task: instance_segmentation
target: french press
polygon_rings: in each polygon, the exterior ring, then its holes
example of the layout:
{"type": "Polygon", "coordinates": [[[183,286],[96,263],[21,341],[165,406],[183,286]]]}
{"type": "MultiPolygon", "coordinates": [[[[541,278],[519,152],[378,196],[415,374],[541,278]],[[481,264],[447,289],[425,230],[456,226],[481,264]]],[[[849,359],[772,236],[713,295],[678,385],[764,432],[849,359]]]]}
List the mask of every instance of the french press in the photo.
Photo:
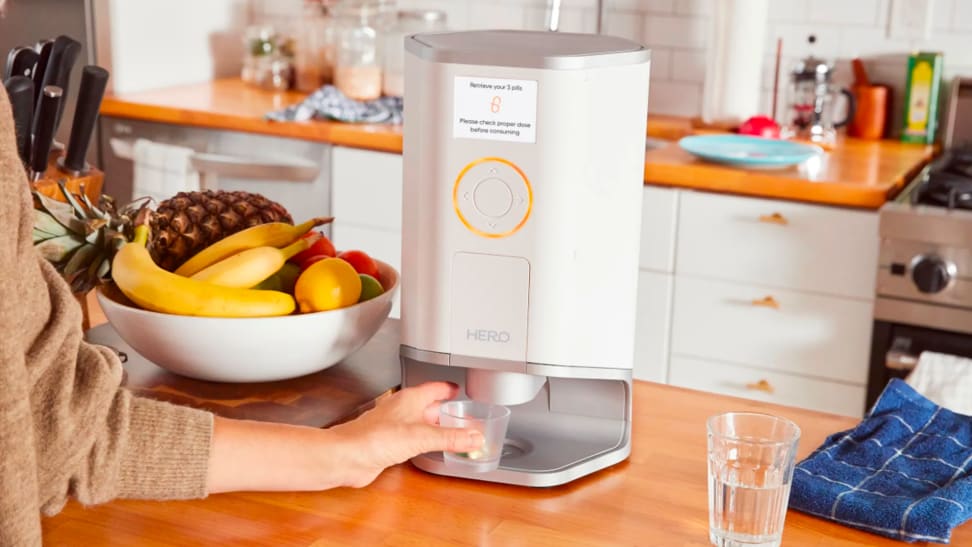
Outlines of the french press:
{"type": "MultiPolygon", "coordinates": [[[[811,55],[798,62],[791,73],[788,106],[783,123],[783,137],[810,141],[823,145],[833,145],[836,141],[837,129],[847,124],[853,118],[856,107],[854,96],[848,89],[832,84],[833,64],[811,55]],[[838,95],[844,95],[847,101],[846,114],[839,122],[835,120],[838,95]]],[[[811,35],[810,42],[816,41],[811,35]]]]}

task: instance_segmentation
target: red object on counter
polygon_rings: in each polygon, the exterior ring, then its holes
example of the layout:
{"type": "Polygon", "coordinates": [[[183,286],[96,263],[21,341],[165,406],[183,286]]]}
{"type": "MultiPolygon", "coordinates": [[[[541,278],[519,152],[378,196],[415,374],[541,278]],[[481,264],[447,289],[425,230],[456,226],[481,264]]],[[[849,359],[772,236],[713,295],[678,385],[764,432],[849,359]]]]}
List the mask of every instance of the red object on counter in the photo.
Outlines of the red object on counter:
{"type": "Polygon", "coordinates": [[[780,138],[780,127],[774,120],[766,116],[752,116],[740,125],[738,132],[740,134],[768,138],[780,138]]]}

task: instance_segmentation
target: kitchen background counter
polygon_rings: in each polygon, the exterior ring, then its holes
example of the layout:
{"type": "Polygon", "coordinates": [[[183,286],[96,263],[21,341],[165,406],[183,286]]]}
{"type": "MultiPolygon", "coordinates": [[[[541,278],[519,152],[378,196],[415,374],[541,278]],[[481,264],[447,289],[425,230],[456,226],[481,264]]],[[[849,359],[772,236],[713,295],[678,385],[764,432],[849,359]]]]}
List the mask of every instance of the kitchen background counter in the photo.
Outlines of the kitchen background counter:
{"type": "MultiPolygon", "coordinates": [[[[723,167],[700,161],[680,149],[674,141],[693,132],[689,119],[671,116],[651,115],[648,123],[649,149],[646,155],[645,182],[652,185],[669,186],[836,205],[876,209],[897,192],[935,153],[932,146],[908,145],[893,141],[862,141],[847,139],[820,161],[779,171],[757,171],[723,167]]],[[[305,95],[295,92],[274,93],[254,88],[235,78],[107,97],[102,107],[102,115],[119,118],[236,131],[307,140],[343,146],[395,153],[401,153],[402,133],[400,126],[378,125],[359,125],[322,121],[284,123],[267,121],[263,117],[267,112],[300,102],[305,95]]]]}

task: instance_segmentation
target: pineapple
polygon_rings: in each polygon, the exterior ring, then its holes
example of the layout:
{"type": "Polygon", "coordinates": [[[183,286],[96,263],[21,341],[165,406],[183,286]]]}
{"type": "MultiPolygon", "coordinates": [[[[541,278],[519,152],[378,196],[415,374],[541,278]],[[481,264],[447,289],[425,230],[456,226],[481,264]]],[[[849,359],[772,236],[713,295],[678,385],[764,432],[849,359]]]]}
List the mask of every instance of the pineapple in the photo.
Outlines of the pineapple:
{"type": "Polygon", "coordinates": [[[56,201],[34,190],[35,216],[33,235],[34,244],[42,256],[55,265],[76,294],[84,294],[100,283],[110,280],[111,261],[116,251],[133,236],[133,222],[140,213],[148,213],[152,236],[148,249],[158,264],[171,271],[200,251],[224,237],[251,226],[268,222],[293,222],[291,216],[281,205],[256,194],[224,191],[182,192],[160,204],[155,211],[147,211],[151,200],[143,198],[118,209],[112,198],[103,195],[96,207],[83,193],[76,195],[69,192],[62,180],[57,182],[68,203],[56,201]]]}
{"type": "Polygon", "coordinates": [[[216,191],[209,190],[201,192],[181,192],[171,198],[160,203],[150,221],[153,239],[149,246],[149,250],[157,264],[166,270],[173,271],[198,252],[229,235],[255,225],[272,222],[282,222],[293,224],[293,219],[284,207],[260,195],[239,191],[216,191]]]}

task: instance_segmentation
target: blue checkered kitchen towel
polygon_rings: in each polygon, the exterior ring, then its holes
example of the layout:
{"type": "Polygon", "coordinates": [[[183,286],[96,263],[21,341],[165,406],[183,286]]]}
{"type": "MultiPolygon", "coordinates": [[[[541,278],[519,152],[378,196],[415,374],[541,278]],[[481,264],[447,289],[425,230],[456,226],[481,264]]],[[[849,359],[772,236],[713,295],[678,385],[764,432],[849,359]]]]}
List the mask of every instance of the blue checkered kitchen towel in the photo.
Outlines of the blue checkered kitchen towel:
{"type": "Polygon", "coordinates": [[[903,381],[894,378],[864,420],[853,429],[832,435],[806,459],[796,465],[789,504],[791,508],[853,527],[909,542],[924,541],[948,543],[952,529],[972,517],[972,417],[954,413],[931,402],[903,381]]]}
{"type": "Polygon", "coordinates": [[[326,85],[313,92],[300,103],[288,106],[280,110],[267,113],[264,118],[273,121],[307,121],[312,119],[333,120],[349,123],[368,123],[401,124],[403,120],[403,102],[401,97],[381,97],[372,101],[357,101],[349,98],[332,85],[326,85]]]}

